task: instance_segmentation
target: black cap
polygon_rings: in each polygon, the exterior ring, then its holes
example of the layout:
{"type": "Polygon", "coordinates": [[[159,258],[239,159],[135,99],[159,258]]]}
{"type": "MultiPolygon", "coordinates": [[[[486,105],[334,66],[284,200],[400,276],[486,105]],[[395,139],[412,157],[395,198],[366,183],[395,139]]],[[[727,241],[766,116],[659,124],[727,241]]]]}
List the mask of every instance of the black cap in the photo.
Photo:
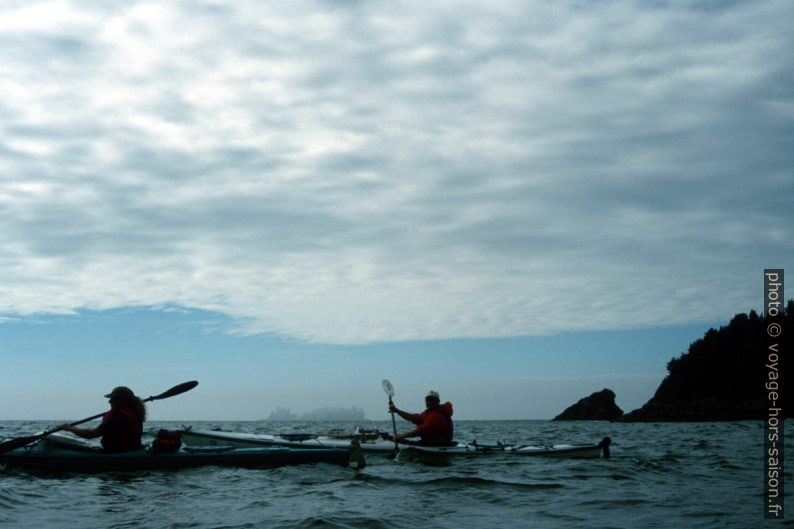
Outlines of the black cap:
{"type": "Polygon", "coordinates": [[[127,387],[120,386],[114,388],[109,394],[105,395],[106,398],[124,400],[132,400],[136,397],[133,391],[127,387]]]}

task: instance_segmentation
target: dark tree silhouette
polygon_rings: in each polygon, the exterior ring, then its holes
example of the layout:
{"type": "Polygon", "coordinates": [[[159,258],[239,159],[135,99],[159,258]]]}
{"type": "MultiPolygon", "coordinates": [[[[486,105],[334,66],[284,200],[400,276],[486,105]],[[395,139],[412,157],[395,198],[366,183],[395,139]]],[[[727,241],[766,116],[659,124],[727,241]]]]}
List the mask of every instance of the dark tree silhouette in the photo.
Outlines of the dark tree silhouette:
{"type": "Polygon", "coordinates": [[[791,356],[791,336],[794,331],[794,300],[789,300],[783,313],[775,318],[759,316],[755,311],[738,314],[726,325],[717,330],[711,329],[701,338],[691,344],[688,351],[673,359],[667,364],[668,374],[651,399],[643,407],[624,416],[622,420],[639,421],[734,420],[761,419],[766,415],[767,405],[765,384],[769,370],[767,366],[770,345],[778,341],[778,362],[781,403],[778,403],[786,417],[794,416],[791,397],[793,393],[787,386],[793,363],[791,356]],[[773,321],[781,324],[783,333],[777,340],[768,336],[767,328],[773,321]]]}

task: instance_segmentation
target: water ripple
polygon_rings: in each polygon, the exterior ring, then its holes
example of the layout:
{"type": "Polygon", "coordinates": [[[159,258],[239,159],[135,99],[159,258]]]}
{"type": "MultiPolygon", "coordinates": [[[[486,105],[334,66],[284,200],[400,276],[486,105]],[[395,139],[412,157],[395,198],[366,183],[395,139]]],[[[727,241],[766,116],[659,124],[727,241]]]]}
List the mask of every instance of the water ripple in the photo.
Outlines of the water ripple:
{"type": "MultiPolygon", "coordinates": [[[[558,423],[544,421],[460,422],[455,427],[461,438],[511,439],[529,444],[562,442],[589,444],[609,434],[614,441],[611,460],[576,460],[508,457],[502,454],[449,460],[448,466],[438,467],[371,456],[364,472],[326,465],[307,465],[265,470],[209,468],[172,472],[119,473],[95,476],[47,474],[0,470],[0,525],[5,529],[52,527],[81,527],[85,529],[156,527],[176,529],[321,528],[363,528],[396,529],[415,527],[462,529],[489,529],[497,527],[569,528],[682,527],[703,529],[758,526],[762,510],[759,447],[763,432],[755,423],[664,424],[558,423]]],[[[215,426],[232,431],[271,433],[298,429],[319,431],[330,428],[353,429],[353,424],[211,423],[193,425],[197,428],[215,426]]],[[[2,422],[0,428],[7,437],[48,428],[50,423],[2,422]]],[[[179,427],[180,423],[151,423],[146,431],[179,427]]],[[[390,430],[390,421],[360,426],[390,430]]]]}

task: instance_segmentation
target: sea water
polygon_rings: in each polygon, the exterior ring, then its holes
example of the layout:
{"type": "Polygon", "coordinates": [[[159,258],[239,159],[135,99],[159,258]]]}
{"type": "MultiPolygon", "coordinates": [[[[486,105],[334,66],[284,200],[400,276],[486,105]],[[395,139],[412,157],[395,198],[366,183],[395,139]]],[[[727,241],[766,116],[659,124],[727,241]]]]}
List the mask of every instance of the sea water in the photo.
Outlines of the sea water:
{"type": "MultiPolygon", "coordinates": [[[[361,471],[324,464],[300,465],[272,469],[204,468],[186,470],[84,475],[33,474],[18,470],[0,469],[0,527],[7,528],[347,528],[700,528],[751,528],[781,523],[763,520],[763,431],[761,422],[705,423],[638,423],[519,421],[457,421],[455,438],[466,441],[536,444],[594,444],[609,435],[613,441],[610,459],[557,459],[524,457],[508,454],[452,458],[443,466],[367,454],[367,467],[361,471]]],[[[390,431],[391,422],[339,423],[262,422],[190,422],[194,428],[258,433],[321,432],[336,429],[349,431],[358,426],[390,431]]],[[[54,422],[0,422],[0,437],[26,435],[52,427],[54,422]]],[[[149,422],[147,432],[189,424],[149,422]]],[[[787,495],[789,517],[794,520],[794,501],[787,495]]],[[[786,472],[787,490],[794,490],[794,479],[786,472]]],[[[787,441],[787,451],[794,458],[793,444],[787,441]]]]}

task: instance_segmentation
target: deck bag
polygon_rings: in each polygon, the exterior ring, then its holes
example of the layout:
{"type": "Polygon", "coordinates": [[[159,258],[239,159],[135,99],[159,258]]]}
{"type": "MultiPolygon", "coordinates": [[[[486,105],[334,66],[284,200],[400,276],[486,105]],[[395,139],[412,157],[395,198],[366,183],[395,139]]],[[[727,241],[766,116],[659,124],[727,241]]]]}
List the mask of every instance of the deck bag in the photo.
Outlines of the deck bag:
{"type": "Polygon", "coordinates": [[[182,446],[181,432],[162,429],[160,429],[152,443],[152,451],[155,453],[174,453],[182,446]]]}

